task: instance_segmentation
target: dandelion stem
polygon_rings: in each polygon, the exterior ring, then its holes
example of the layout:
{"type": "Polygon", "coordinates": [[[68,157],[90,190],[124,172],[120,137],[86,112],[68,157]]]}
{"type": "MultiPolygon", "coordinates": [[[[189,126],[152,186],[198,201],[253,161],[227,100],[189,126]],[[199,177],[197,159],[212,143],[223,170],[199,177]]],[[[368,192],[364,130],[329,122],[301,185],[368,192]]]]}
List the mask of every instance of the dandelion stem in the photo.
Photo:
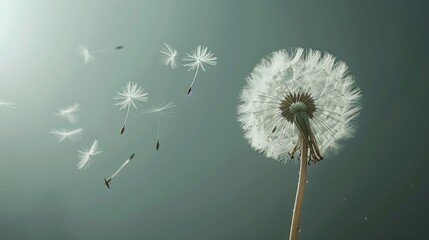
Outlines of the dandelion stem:
{"type": "Polygon", "coordinates": [[[188,96],[191,91],[193,85],[196,79],[197,74],[199,69],[199,66],[197,66],[193,79],[191,84],[188,90],[188,96]]]}
{"type": "Polygon", "coordinates": [[[159,133],[160,129],[160,125],[159,120],[160,122],[159,118],[160,120],[160,114],[159,111],[157,115],[158,119],[158,137],[156,145],[156,149],[158,152],[160,145],[160,136],[159,138],[160,134],[159,133]]]}
{"type": "Polygon", "coordinates": [[[120,134],[122,135],[123,134],[125,130],[125,126],[128,118],[130,107],[130,105],[128,105],[127,110],[126,116],[124,122],[123,127],[121,129],[120,134]]]}
{"type": "Polygon", "coordinates": [[[123,126],[124,125],[125,127],[129,114],[130,106],[132,105],[128,105],[127,110],[126,116],[124,122],[123,126]]]}
{"type": "Polygon", "coordinates": [[[105,49],[100,49],[92,51],[92,53],[97,54],[98,54],[114,50],[114,48],[103,48],[105,49]]]}
{"type": "Polygon", "coordinates": [[[299,227],[301,212],[303,197],[304,192],[304,188],[307,176],[307,161],[308,155],[307,157],[308,149],[308,143],[306,138],[302,137],[301,155],[300,160],[300,168],[299,177],[296,195],[293,213],[291,225],[290,232],[289,240],[297,240],[298,238],[299,227]]]}
{"type": "Polygon", "coordinates": [[[110,178],[111,179],[112,179],[126,166],[130,161],[130,159],[129,159],[125,161],[115,172],[110,178]]]}
{"type": "Polygon", "coordinates": [[[158,134],[158,141],[159,139],[159,135],[160,137],[159,130],[160,132],[160,128],[159,124],[160,126],[159,120],[160,122],[160,117],[158,112],[157,117],[157,119],[158,131],[157,130],[158,134]]]}

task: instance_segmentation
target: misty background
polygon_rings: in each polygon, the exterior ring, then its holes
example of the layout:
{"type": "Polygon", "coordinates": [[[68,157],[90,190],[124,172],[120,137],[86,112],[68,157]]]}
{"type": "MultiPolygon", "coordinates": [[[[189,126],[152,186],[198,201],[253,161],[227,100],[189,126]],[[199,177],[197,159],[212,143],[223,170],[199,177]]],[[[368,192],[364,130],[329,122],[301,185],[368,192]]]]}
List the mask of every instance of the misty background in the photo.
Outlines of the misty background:
{"type": "Polygon", "coordinates": [[[263,57],[278,49],[302,47],[326,51],[347,63],[363,94],[363,108],[357,122],[358,130],[353,138],[342,142],[343,148],[338,155],[326,156],[322,162],[309,167],[302,212],[299,239],[428,239],[427,221],[429,188],[428,166],[427,80],[429,32],[427,26],[427,3],[423,1],[310,1],[188,0],[114,1],[0,0],[0,100],[16,102],[16,109],[0,112],[0,239],[160,239],[288,239],[298,174],[299,164],[292,162],[283,165],[253,150],[245,140],[237,120],[236,105],[246,77],[263,57]],[[165,42],[178,49],[178,61],[198,45],[207,46],[218,58],[218,65],[199,72],[190,97],[186,92],[194,74],[181,66],[174,70],[161,64],[159,51],[165,42]],[[139,83],[149,94],[149,101],[131,110],[125,134],[119,134],[126,113],[114,105],[113,95],[130,81],[139,83]],[[96,138],[104,152],[94,158],[93,164],[85,171],[77,170],[78,150],[96,138]],[[169,114],[161,118],[161,147],[155,151],[157,116],[140,114],[144,108],[173,101],[177,104],[169,114]],[[59,141],[48,133],[50,129],[83,127],[83,140],[78,142],[59,141]],[[96,55],[94,61],[84,65],[76,50],[81,43],[93,50],[124,45],[122,50],[96,55]],[[71,124],[55,116],[53,112],[76,102],[80,103],[79,122],[71,124]],[[112,182],[110,191],[103,185],[103,178],[111,175],[133,152],[137,155],[112,182]]]}

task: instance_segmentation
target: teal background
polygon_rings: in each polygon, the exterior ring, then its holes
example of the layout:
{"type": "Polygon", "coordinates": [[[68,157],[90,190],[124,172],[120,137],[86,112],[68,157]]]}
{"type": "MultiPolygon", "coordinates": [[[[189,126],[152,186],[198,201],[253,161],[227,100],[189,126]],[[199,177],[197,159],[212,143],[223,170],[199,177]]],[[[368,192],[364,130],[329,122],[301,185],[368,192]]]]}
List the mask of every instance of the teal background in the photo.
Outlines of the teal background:
{"type": "Polygon", "coordinates": [[[309,168],[309,182],[305,188],[300,239],[427,239],[429,232],[427,226],[429,183],[427,176],[428,163],[427,80],[429,32],[427,26],[427,3],[423,1],[310,1],[190,0],[116,1],[0,0],[0,99],[16,102],[17,108],[0,114],[0,239],[247,239],[288,239],[299,166],[293,162],[283,165],[254,151],[243,137],[236,113],[237,102],[246,77],[263,57],[276,50],[301,46],[330,52],[350,66],[350,71],[363,91],[363,109],[357,123],[358,130],[354,138],[343,142],[343,148],[339,155],[326,156],[324,161],[309,168]],[[194,73],[183,67],[173,70],[160,63],[159,51],[165,41],[178,50],[180,59],[197,45],[206,45],[218,58],[218,65],[198,74],[191,96],[185,94],[194,73]],[[139,82],[149,93],[149,102],[131,111],[125,135],[118,135],[126,111],[119,111],[111,97],[129,81],[139,82]],[[90,143],[97,138],[104,151],[87,171],[77,170],[77,150],[90,143]],[[141,115],[141,109],[175,100],[176,106],[171,113],[161,119],[161,149],[156,151],[156,116],[141,115]],[[49,129],[81,127],[85,130],[82,143],[56,142],[49,129]],[[92,50],[124,44],[124,49],[96,56],[96,60],[85,65],[77,54],[77,46],[86,43],[92,50]],[[54,116],[55,109],[80,102],[79,123],[72,125],[54,116]],[[103,184],[103,176],[109,176],[135,151],[136,157],[112,182],[110,191],[103,184]]]}

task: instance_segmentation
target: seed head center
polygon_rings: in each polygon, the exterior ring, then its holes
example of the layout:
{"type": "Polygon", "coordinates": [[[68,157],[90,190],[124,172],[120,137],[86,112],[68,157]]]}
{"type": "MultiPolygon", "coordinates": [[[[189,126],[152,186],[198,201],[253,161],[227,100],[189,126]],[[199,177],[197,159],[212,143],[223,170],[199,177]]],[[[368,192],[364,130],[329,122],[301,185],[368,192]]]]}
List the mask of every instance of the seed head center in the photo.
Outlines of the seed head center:
{"type": "Polygon", "coordinates": [[[306,113],[309,118],[312,119],[313,117],[314,112],[316,111],[316,107],[315,102],[312,96],[308,93],[304,93],[300,92],[302,93],[291,93],[287,94],[281,102],[279,108],[281,112],[283,118],[292,123],[293,123],[294,119],[294,115],[298,112],[302,112],[306,113]]]}
{"type": "Polygon", "coordinates": [[[299,101],[298,102],[294,102],[290,104],[289,109],[289,110],[291,113],[295,113],[299,111],[305,111],[306,109],[306,105],[303,103],[299,101]]]}

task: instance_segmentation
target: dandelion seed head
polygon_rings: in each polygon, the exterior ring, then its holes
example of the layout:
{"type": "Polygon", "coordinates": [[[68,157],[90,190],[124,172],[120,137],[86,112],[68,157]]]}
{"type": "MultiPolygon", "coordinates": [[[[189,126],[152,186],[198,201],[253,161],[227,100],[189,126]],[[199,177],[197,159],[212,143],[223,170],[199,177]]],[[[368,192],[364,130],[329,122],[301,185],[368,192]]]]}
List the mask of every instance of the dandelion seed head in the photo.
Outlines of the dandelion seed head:
{"type": "Polygon", "coordinates": [[[83,132],[82,128],[76,128],[78,129],[68,131],[70,130],[62,129],[56,130],[54,129],[50,130],[50,134],[51,134],[57,137],[58,141],[61,142],[66,139],[70,140],[72,142],[80,141],[82,137],[82,132],[83,132]]]}
{"type": "Polygon", "coordinates": [[[0,99],[0,109],[5,110],[14,109],[16,107],[15,103],[6,101],[1,101],[0,99]]]}
{"type": "Polygon", "coordinates": [[[94,156],[95,156],[103,152],[102,149],[103,148],[100,148],[97,140],[95,139],[92,144],[91,147],[86,147],[80,150],[78,150],[79,158],[79,162],[77,165],[78,169],[82,169],[86,170],[91,164],[94,156]]]}
{"type": "Polygon", "coordinates": [[[189,63],[184,64],[184,66],[189,68],[188,71],[201,68],[204,72],[208,66],[215,66],[217,63],[217,59],[211,51],[209,51],[207,47],[201,46],[197,46],[196,50],[192,50],[192,53],[187,53],[185,58],[184,56],[183,61],[187,62],[189,63]]]}
{"type": "Polygon", "coordinates": [[[55,114],[57,116],[62,117],[66,119],[71,123],[73,123],[77,122],[78,118],[76,115],[76,113],[79,109],[79,103],[76,103],[66,108],[59,108],[55,114]]]}
{"type": "Polygon", "coordinates": [[[144,91],[145,90],[136,84],[138,83],[128,82],[126,86],[114,96],[114,100],[119,100],[118,102],[113,105],[119,106],[121,110],[125,108],[129,108],[131,105],[135,108],[138,108],[137,107],[136,103],[141,102],[146,102],[148,99],[148,93],[144,91]]]}
{"type": "Polygon", "coordinates": [[[169,44],[165,43],[164,42],[164,46],[160,51],[162,55],[161,54],[161,59],[162,63],[166,65],[171,67],[173,70],[176,66],[176,62],[177,50],[170,46],[169,44]]]}
{"type": "Polygon", "coordinates": [[[238,108],[238,119],[244,132],[245,137],[254,149],[265,154],[266,156],[285,163],[299,147],[299,136],[314,136],[314,140],[319,148],[317,152],[322,155],[339,149],[339,140],[352,137],[355,128],[353,120],[359,115],[360,107],[361,90],[354,86],[354,78],[347,74],[347,65],[340,61],[335,61],[335,57],[328,53],[322,55],[320,51],[309,50],[304,54],[304,49],[299,48],[294,51],[279,50],[264,58],[254,69],[246,79],[247,83],[241,93],[238,108]]]}
{"type": "Polygon", "coordinates": [[[82,45],[78,47],[78,51],[79,55],[83,58],[83,61],[85,64],[88,63],[94,59],[95,59],[94,55],[92,54],[91,53],[87,47],[82,45]]]}
{"type": "Polygon", "coordinates": [[[163,112],[174,107],[175,105],[175,103],[174,102],[170,102],[164,105],[161,105],[157,107],[156,106],[150,107],[142,111],[143,114],[147,114],[163,112]]]}

